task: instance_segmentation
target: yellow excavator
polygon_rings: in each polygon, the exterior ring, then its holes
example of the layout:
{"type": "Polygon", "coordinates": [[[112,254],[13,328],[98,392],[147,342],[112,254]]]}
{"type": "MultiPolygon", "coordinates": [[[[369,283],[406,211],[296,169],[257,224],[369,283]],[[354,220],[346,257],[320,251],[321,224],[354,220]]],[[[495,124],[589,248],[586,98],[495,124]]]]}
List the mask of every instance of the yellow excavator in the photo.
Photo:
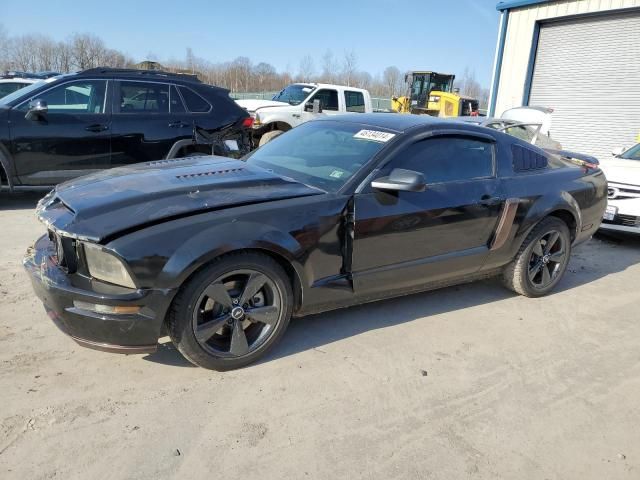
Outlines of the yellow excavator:
{"type": "Polygon", "coordinates": [[[478,116],[479,112],[479,101],[473,98],[460,95],[458,91],[454,91],[453,84],[456,75],[445,74],[429,71],[412,71],[405,76],[405,82],[408,87],[407,96],[393,97],[391,107],[393,111],[401,113],[426,114],[439,117],[478,116]]]}

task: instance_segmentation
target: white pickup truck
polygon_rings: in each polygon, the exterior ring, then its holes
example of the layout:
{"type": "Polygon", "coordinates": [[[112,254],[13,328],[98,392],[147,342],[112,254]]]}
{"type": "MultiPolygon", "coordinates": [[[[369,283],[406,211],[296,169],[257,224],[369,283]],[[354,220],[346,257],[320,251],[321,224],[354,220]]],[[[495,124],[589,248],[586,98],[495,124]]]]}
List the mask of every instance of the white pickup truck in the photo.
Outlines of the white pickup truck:
{"type": "Polygon", "coordinates": [[[367,90],[351,87],[336,85],[316,83],[296,83],[287,86],[270,100],[237,100],[238,104],[247,110],[253,118],[253,134],[254,146],[261,146],[282,133],[298,125],[313,119],[321,115],[329,115],[349,112],[364,113],[373,112],[370,94],[367,90]]]}

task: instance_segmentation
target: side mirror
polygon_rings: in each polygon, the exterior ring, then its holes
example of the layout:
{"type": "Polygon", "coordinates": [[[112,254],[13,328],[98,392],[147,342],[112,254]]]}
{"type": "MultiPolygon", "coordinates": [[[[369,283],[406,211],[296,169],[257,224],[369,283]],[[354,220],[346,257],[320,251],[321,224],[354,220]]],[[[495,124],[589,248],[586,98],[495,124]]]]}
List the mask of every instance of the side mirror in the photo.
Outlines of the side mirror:
{"type": "Polygon", "coordinates": [[[28,120],[37,120],[47,115],[48,110],[48,106],[46,101],[39,99],[33,99],[29,104],[27,112],[24,117],[28,120]]]}
{"type": "Polygon", "coordinates": [[[617,157],[621,155],[625,152],[626,148],[624,147],[616,147],[618,148],[614,148],[611,153],[613,156],[617,157]]]}
{"type": "Polygon", "coordinates": [[[389,176],[379,178],[371,182],[371,185],[374,189],[392,191],[402,191],[421,192],[426,189],[426,185],[423,173],[397,168],[392,170],[389,176]]]}
{"type": "Polygon", "coordinates": [[[320,104],[320,99],[316,99],[311,102],[307,102],[304,107],[304,111],[314,113],[320,113],[322,112],[322,108],[320,104]]]}

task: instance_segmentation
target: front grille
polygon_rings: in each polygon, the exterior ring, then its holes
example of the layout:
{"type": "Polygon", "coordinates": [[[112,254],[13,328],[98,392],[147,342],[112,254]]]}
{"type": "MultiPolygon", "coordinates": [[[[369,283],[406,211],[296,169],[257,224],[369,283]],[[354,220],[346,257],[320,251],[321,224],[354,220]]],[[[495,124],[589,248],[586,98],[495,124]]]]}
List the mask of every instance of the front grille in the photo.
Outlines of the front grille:
{"type": "Polygon", "coordinates": [[[626,215],[616,214],[613,220],[604,220],[603,223],[613,224],[632,227],[640,227],[640,217],[631,215],[626,215]]]}
{"type": "Polygon", "coordinates": [[[640,186],[610,182],[609,181],[607,191],[607,195],[609,199],[621,199],[636,198],[640,198],[640,186]]]}
{"type": "Polygon", "coordinates": [[[77,241],[74,239],[60,235],[52,230],[49,230],[48,235],[54,246],[55,252],[55,257],[53,257],[54,262],[62,268],[66,273],[75,273],[77,270],[78,261],[77,248],[77,241]]]}
{"type": "Polygon", "coordinates": [[[616,215],[615,219],[619,221],[622,225],[629,226],[634,226],[632,227],[640,226],[640,217],[629,215],[616,215]]]}

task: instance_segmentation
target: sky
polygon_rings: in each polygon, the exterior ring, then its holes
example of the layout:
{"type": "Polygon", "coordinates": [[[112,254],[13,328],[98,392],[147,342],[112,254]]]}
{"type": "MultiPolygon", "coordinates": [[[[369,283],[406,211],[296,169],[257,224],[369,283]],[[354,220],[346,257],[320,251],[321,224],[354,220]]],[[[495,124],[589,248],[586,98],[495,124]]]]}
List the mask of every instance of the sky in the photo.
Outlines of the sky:
{"type": "Polygon", "coordinates": [[[297,72],[302,57],[309,55],[314,59],[317,72],[321,69],[322,56],[329,49],[340,61],[346,52],[353,51],[357,55],[358,68],[374,75],[381,73],[386,66],[395,65],[402,71],[426,69],[461,75],[466,67],[475,73],[477,80],[485,87],[489,86],[497,35],[499,15],[496,9],[497,0],[321,0],[281,0],[255,1],[185,0],[180,2],[163,0],[110,0],[106,3],[97,1],[43,0],[14,1],[0,0],[0,22],[11,36],[32,33],[45,34],[57,40],[64,40],[72,34],[90,32],[102,38],[108,47],[120,50],[139,61],[152,54],[158,59],[184,59],[187,47],[191,47],[195,56],[214,62],[230,61],[239,56],[249,57],[254,64],[264,61],[273,65],[279,71],[297,72]]]}

